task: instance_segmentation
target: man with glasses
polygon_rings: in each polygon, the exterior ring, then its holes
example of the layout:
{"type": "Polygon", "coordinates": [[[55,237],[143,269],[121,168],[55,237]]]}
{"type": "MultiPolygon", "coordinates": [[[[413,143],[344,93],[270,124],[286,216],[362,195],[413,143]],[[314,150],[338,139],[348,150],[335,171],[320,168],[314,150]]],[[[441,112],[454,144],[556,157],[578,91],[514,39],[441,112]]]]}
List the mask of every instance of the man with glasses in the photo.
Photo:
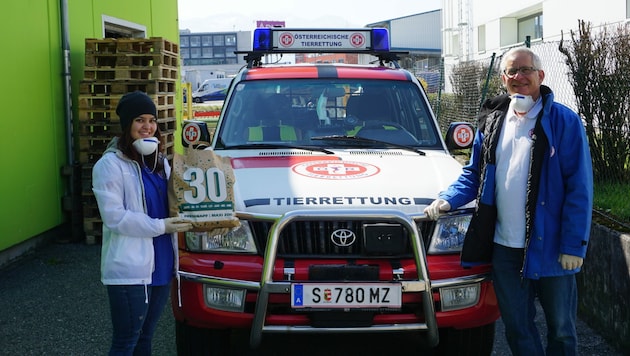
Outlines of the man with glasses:
{"type": "Polygon", "coordinates": [[[554,101],[554,95],[550,88],[541,84],[545,76],[539,57],[528,48],[515,48],[504,54],[501,63],[501,76],[508,93],[485,101],[481,110],[470,163],[464,167],[461,176],[430,205],[424,211],[430,218],[437,219],[441,213],[456,208],[476,199],[477,209],[470,224],[461,256],[462,266],[471,266],[485,261],[493,264],[493,281],[508,343],[514,355],[577,355],[576,317],[577,311],[577,292],[575,274],[580,271],[586,253],[590,230],[593,188],[591,158],[585,131],[579,116],[567,107],[554,101]],[[536,311],[535,298],[539,300],[545,314],[548,332],[545,351],[534,321],[536,311]]]}

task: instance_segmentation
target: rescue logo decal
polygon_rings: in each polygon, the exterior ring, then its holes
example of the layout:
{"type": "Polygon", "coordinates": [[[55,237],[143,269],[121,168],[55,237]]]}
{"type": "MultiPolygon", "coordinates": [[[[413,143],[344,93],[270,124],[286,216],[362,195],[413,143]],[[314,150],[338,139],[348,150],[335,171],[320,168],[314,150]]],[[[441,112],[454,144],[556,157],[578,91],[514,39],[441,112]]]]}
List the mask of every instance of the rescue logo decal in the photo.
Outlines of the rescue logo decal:
{"type": "Polygon", "coordinates": [[[183,129],[183,140],[189,145],[193,145],[199,143],[201,135],[201,130],[198,124],[191,122],[192,123],[187,123],[183,129]]]}
{"type": "Polygon", "coordinates": [[[369,177],[377,174],[380,172],[379,168],[370,164],[358,162],[331,160],[324,160],[322,161],[301,162],[292,166],[292,171],[303,176],[320,179],[341,180],[359,179],[369,177]]]}
{"type": "Polygon", "coordinates": [[[434,198],[411,197],[398,197],[392,196],[388,197],[378,196],[302,196],[300,197],[269,197],[246,199],[244,203],[246,207],[261,206],[302,206],[311,207],[334,206],[350,206],[354,205],[367,206],[425,206],[430,204],[434,198]]]}
{"type": "Polygon", "coordinates": [[[352,46],[359,48],[364,46],[366,41],[364,35],[360,33],[353,33],[350,38],[350,42],[352,46]]]}
{"type": "Polygon", "coordinates": [[[473,141],[474,137],[474,133],[471,127],[467,125],[458,125],[453,131],[453,141],[460,147],[465,147],[473,141]]]}
{"type": "Polygon", "coordinates": [[[286,32],[281,34],[279,39],[280,44],[284,47],[290,47],[292,46],[294,42],[294,38],[292,34],[288,32],[286,32]]]}

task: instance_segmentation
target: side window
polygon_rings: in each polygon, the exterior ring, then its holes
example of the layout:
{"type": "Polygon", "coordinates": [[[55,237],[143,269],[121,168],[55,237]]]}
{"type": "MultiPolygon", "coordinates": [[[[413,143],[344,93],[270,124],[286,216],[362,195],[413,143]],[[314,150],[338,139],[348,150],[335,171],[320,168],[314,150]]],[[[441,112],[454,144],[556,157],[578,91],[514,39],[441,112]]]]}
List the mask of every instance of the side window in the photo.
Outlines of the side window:
{"type": "Polygon", "coordinates": [[[439,144],[439,139],[438,139],[435,127],[426,103],[420,93],[407,92],[405,96],[407,100],[404,100],[408,105],[404,107],[405,111],[409,113],[410,117],[410,121],[412,123],[412,130],[421,145],[430,146],[439,144]]]}

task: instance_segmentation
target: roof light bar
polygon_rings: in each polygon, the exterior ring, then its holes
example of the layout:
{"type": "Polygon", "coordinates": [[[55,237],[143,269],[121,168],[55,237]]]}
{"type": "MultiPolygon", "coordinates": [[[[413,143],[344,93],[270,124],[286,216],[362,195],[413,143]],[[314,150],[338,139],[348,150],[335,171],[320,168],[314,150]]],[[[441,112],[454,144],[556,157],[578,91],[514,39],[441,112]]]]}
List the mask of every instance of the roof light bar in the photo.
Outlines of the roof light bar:
{"type": "Polygon", "coordinates": [[[387,29],[383,28],[347,29],[299,29],[277,28],[259,28],[254,31],[253,52],[289,52],[293,53],[306,52],[337,52],[352,53],[365,52],[389,52],[389,37],[387,29]]]}

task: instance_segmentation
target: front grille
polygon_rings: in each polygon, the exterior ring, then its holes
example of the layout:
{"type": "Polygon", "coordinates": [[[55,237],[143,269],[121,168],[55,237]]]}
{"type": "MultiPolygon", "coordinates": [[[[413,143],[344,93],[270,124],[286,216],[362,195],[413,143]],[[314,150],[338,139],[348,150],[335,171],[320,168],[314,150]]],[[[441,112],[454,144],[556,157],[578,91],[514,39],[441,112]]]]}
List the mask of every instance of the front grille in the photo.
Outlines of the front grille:
{"type": "MultiPolygon", "coordinates": [[[[368,221],[358,220],[350,220],[348,221],[294,221],[290,223],[281,231],[278,243],[277,256],[287,258],[353,258],[368,257],[372,258],[385,257],[409,258],[413,257],[412,245],[409,236],[409,232],[403,229],[401,235],[394,238],[404,239],[401,243],[404,247],[403,251],[397,252],[394,256],[390,253],[379,254],[366,249],[363,225],[375,224],[373,220],[368,221]],[[356,242],[347,247],[341,247],[334,244],[331,238],[333,232],[340,229],[347,229],[353,231],[356,235],[356,242]]],[[[272,223],[261,221],[249,221],[260,252],[265,250],[272,223]]],[[[422,241],[427,240],[423,237],[429,236],[435,226],[435,222],[428,221],[418,223],[418,228],[420,232],[422,241]]]]}

